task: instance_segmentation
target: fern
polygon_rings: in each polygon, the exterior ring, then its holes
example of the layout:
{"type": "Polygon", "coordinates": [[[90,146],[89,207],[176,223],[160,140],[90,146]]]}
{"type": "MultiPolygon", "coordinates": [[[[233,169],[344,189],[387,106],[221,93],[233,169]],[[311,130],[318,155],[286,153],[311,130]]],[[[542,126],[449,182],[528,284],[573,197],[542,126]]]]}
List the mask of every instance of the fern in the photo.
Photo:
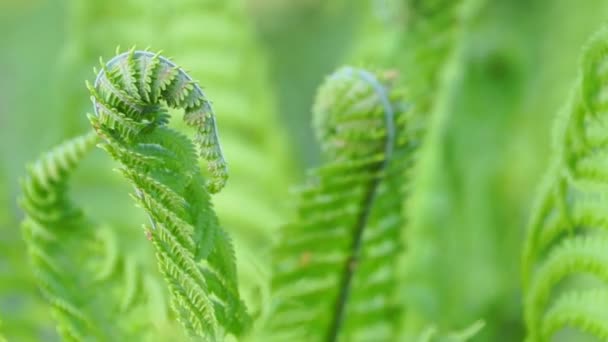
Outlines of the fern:
{"type": "Polygon", "coordinates": [[[34,272],[41,291],[48,303],[52,306],[59,333],[65,340],[80,341],[88,339],[103,340],[122,340],[146,336],[145,331],[151,331],[152,324],[147,315],[141,315],[141,308],[163,312],[163,306],[155,306],[146,285],[146,276],[139,272],[140,265],[136,257],[121,252],[119,238],[111,228],[94,225],[70,199],[67,193],[67,183],[74,169],[97,141],[95,134],[90,133],[66,142],[45,155],[28,169],[27,176],[22,183],[23,195],[20,202],[27,215],[22,224],[22,228],[34,272]]]}
{"type": "Polygon", "coordinates": [[[233,247],[229,238],[220,227],[212,209],[208,192],[219,192],[226,179],[226,166],[218,140],[212,108],[198,85],[181,69],[164,57],[149,52],[132,50],[117,56],[102,66],[94,85],[90,86],[96,115],[88,116],[98,135],[103,138],[102,148],[121,164],[120,170],[135,188],[134,198],[150,217],[151,224],[147,231],[156,249],[159,266],[170,288],[173,306],[181,323],[193,334],[214,340],[220,338],[224,331],[237,335],[242,334],[249,324],[247,312],[239,297],[233,247]],[[167,107],[184,109],[184,122],[196,130],[193,141],[167,126],[168,118],[167,107]],[[195,149],[207,160],[210,180],[205,182],[198,166],[195,149]]]}
{"type": "Polygon", "coordinates": [[[309,173],[309,184],[299,191],[299,202],[297,216],[293,222],[282,229],[280,241],[275,249],[272,288],[275,298],[275,306],[268,327],[269,335],[278,340],[390,340],[395,338],[402,309],[399,303],[394,263],[402,247],[400,240],[403,219],[401,204],[405,195],[404,174],[410,162],[411,151],[416,145],[416,131],[408,130],[409,118],[404,110],[400,93],[392,87],[394,75],[376,74],[360,69],[345,67],[332,74],[319,90],[314,109],[314,126],[328,162],[309,173]]]}
{"type": "MultiPolygon", "coordinates": [[[[223,225],[233,232],[237,254],[243,267],[238,268],[243,290],[254,290],[267,279],[267,250],[273,240],[276,227],[284,223],[287,210],[284,199],[288,193],[288,186],[293,183],[292,157],[288,155],[289,145],[276,112],[276,105],[267,73],[266,61],[256,40],[252,22],[246,11],[245,0],[214,0],[200,1],[180,0],[151,4],[146,0],[123,1],[119,0],[97,1],[74,1],[69,1],[69,40],[64,52],[62,77],[68,85],[59,89],[71,89],[74,79],[81,79],[88,76],[90,66],[98,57],[116,46],[163,46],[163,51],[187,65],[189,74],[204,81],[202,85],[214,103],[214,109],[222,116],[222,146],[226,155],[239,156],[230,160],[231,184],[214,198],[216,212],[223,225]]],[[[85,128],[72,113],[84,111],[87,104],[77,100],[86,98],[81,88],[70,90],[72,96],[64,100],[58,115],[70,115],[62,120],[67,132],[78,132],[85,128]]],[[[247,291],[242,294],[253,304],[261,302],[258,293],[247,291]]]]}
{"type": "Polygon", "coordinates": [[[608,244],[605,190],[606,186],[606,117],[606,91],[608,52],[608,31],[604,29],[591,39],[583,55],[580,75],[570,99],[562,115],[557,120],[553,162],[547,174],[530,221],[523,259],[523,284],[525,296],[525,319],[528,330],[528,341],[547,341],[556,332],[566,327],[573,327],[604,340],[608,338],[608,244]],[[596,281],[589,281],[584,275],[591,275],[596,281]]]}

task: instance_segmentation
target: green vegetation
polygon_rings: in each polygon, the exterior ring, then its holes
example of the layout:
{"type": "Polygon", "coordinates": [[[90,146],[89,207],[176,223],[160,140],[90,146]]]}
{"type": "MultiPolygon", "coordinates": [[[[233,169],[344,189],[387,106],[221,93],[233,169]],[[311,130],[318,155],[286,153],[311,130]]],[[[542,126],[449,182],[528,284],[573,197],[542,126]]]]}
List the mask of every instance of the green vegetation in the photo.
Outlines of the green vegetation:
{"type": "Polygon", "coordinates": [[[103,1],[43,0],[0,3],[0,42],[8,52],[0,55],[0,341],[451,341],[608,341],[608,241],[606,237],[608,120],[608,5],[601,1],[392,0],[328,1],[248,0],[103,1]]]}
{"type": "Polygon", "coordinates": [[[594,37],[586,48],[583,56],[580,76],[562,115],[556,118],[554,156],[532,216],[523,257],[523,279],[525,298],[525,317],[531,341],[546,340],[565,326],[571,326],[604,340],[608,339],[608,319],[604,308],[608,307],[608,289],[604,286],[591,286],[588,281],[566,281],[573,277],[588,274],[603,282],[607,280],[608,271],[606,238],[604,229],[606,224],[604,196],[606,177],[605,168],[605,110],[607,102],[602,94],[605,90],[607,77],[605,66],[608,61],[608,33],[603,30],[594,37]]]}

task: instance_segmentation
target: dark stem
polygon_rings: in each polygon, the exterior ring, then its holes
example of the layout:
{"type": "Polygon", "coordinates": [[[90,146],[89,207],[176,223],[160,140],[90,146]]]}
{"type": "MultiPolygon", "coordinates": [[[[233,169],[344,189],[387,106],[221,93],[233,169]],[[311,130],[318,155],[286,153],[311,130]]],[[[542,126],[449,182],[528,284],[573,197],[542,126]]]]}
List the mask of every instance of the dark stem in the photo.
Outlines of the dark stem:
{"type": "Polygon", "coordinates": [[[350,255],[347,259],[340,283],[340,289],[335,308],[334,318],[331,324],[327,338],[328,342],[336,341],[344,316],[345,307],[349,297],[352,279],[357,268],[363,235],[363,233],[368,221],[376,194],[377,188],[380,182],[380,176],[373,180],[368,189],[363,200],[362,207],[357,219],[354,234],[354,240],[351,249],[350,255]]]}

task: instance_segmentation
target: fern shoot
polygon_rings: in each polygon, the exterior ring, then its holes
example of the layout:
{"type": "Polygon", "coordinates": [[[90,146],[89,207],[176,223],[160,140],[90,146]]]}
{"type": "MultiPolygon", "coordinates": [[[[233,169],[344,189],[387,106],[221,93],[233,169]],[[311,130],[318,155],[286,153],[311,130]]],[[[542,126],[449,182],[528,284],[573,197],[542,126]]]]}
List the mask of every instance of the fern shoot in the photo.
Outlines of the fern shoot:
{"type": "Polygon", "coordinates": [[[396,335],[402,310],[398,297],[395,261],[401,249],[400,236],[403,227],[402,202],[405,195],[404,177],[412,148],[416,145],[412,132],[407,132],[408,117],[399,91],[393,88],[394,74],[375,74],[362,69],[345,67],[332,74],[320,88],[314,106],[314,126],[327,162],[308,174],[309,182],[299,192],[297,215],[293,222],[282,229],[280,241],[275,249],[272,285],[275,306],[268,329],[271,336],[278,340],[334,341],[339,340],[393,340],[396,335]]]}
{"type": "Polygon", "coordinates": [[[605,132],[608,124],[605,115],[608,102],[605,97],[608,59],[608,30],[603,29],[590,40],[583,54],[580,74],[570,98],[562,114],[556,119],[554,148],[552,164],[547,173],[530,220],[523,256],[523,280],[525,320],[528,331],[528,341],[549,341],[556,332],[568,327],[581,331],[603,340],[608,340],[608,236],[606,232],[608,218],[606,214],[608,207],[605,195],[607,188],[606,158],[608,137],[605,132]]]}
{"type": "Polygon", "coordinates": [[[180,321],[191,334],[213,340],[221,339],[225,333],[242,334],[249,326],[249,317],[239,296],[233,247],[229,237],[221,228],[211,206],[209,192],[219,192],[226,179],[226,167],[217,136],[214,114],[209,102],[198,85],[183,70],[167,59],[151,52],[131,50],[115,57],[102,67],[93,86],[89,84],[96,115],[89,115],[90,121],[103,142],[100,146],[121,164],[120,171],[135,188],[134,200],[148,213],[151,223],[145,230],[155,246],[160,269],[168,284],[172,297],[172,305],[180,321]],[[195,130],[195,138],[189,139],[168,126],[168,107],[183,109],[185,123],[195,130]],[[196,152],[207,161],[209,174],[207,182],[199,167],[196,152]]]}
{"type": "MultiPolygon", "coordinates": [[[[72,89],[73,80],[89,77],[90,65],[101,55],[119,45],[129,47],[161,46],[165,52],[187,67],[190,76],[204,81],[205,93],[214,101],[214,108],[222,117],[222,147],[225,154],[239,157],[230,159],[230,185],[214,198],[214,209],[223,226],[230,230],[241,266],[238,270],[242,295],[253,312],[257,311],[266,298],[260,298],[259,294],[266,282],[269,267],[266,256],[279,226],[284,224],[287,210],[285,198],[296,171],[293,167],[294,156],[289,154],[290,146],[276,109],[277,105],[264,54],[256,37],[253,21],[246,8],[246,0],[216,0],[202,1],[176,0],[150,5],[149,0],[135,0],[126,2],[121,0],[91,1],[69,0],[67,4],[70,14],[68,18],[69,36],[64,52],[61,74],[64,84],[58,89],[69,89],[70,97],[57,96],[63,103],[57,115],[64,115],[61,121],[67,132],[81,131],[87,122],[79,123],[72,113],[85,111],[88,106],[83,88],[72,89]]],[[[177,130],[186,128],[176,122],[177,130]]]]}

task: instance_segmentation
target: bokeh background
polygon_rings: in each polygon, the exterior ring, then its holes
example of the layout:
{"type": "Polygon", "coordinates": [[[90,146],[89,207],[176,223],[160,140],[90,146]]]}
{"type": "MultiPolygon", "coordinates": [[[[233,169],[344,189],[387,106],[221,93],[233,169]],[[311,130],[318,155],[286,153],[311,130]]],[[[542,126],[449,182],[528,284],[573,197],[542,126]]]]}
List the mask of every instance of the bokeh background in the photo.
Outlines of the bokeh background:
{"type": "MultiPolygon", "coordinates": [[[[57,341],[48,310],[35,288],[19,226],[22,214],[18,207],[19,179],[24,173],[25,165],[59,142],[86,131],[90,100],[83,81],[94,79],[92,67],[112,57],[117,46],[162,49],[200,81],[215,105],[222,141],[232,169],[228,188],[215,199],[221,223],[236,236],[241,278],[249,301],[263,301],[268,295],[268,247],[275,239],[276,231],[290,216],[289,188],[303,181],[306,168],[319,164],[319,151],[310,126],[310,109],[317,85],[335,68],[344,64],[398,68],[400,73],[417,73],[415,65],[404,71],[399,64],[403,27],[407,26],[409,3],[424,2],[413,0],[229,0],[229,14],[222,14],[226,5],[208,6],[209,1],[97,0],[0,0],[0,321],[0,330],[11,341],[57,341]]],[[[523,334],[519,268],[525,222],[534,194],[550,155],[552,122],[575,79],[580,51],[586,39],[608,19],[608,3],[601,0],[488,0],[482,3],[465,37],[464,78],[446,124],[441,146],[442,170],[436,174],[440,201],[433,221],[432,247],[442,252],[432,259],[431,267],[403,290],[411,294],[412,330],[433,324],[444,330],[460,329],[481,318],[487,324],[474,341],[521,341],[523,334]]],[[[78,172],[73,195],[100,221],[108,222],[124,232],[122,245],[147,253],[142,229],[143,213],[131,203],[127,188],[103,154],[97,151],[78,172]]],[[[412,243],[408,248],[423,248],[412,243]]]]}

